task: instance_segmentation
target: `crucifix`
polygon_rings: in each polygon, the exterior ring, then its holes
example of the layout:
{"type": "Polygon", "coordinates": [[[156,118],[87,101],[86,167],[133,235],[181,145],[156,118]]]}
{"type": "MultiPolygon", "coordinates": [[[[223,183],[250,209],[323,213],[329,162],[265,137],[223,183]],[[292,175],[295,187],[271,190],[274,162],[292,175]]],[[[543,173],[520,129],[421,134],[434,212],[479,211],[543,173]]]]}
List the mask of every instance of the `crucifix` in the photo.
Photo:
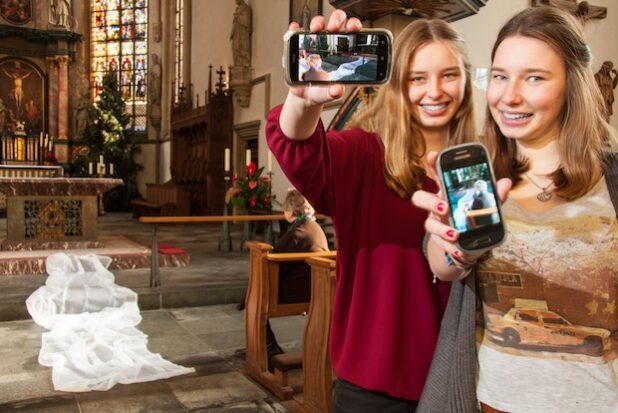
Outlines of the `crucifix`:
{"type": "Polygon", "coordinates": [[[532,0],[532,6],[539,5],[551,5],[560,8],[569,12],[578,18],[584,23],[589,20],[594,19],[603,19],[607,17],[607,8],[598,6],[590,5],[588,1],[580,1],[578,4],[578,0],[532,0]]]}

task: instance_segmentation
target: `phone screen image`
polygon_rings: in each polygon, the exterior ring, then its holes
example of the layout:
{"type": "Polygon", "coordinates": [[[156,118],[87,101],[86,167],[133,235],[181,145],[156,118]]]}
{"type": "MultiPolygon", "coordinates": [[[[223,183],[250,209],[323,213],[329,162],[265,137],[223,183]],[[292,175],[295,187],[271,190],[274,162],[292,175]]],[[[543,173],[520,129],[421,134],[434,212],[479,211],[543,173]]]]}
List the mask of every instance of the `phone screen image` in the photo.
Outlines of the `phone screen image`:
{"type": "Polygon", "coordinates": [[[500,217],[495,194],[495,189],[492,184],[489,166],[485,161],[474,165],[464,166],[442,172],[453,223],[456,230],[462,234],[472,230],[478,229],[500,223],[500,217]]]}
{"type": "Polygon", "coordinates": [[[388,60],[390,40],[384,33],[358,33],[338,34],[316,33],[300,33],[292,37],[290,47],[290,79],[296,83],[325,83],[332,82],[366,84],[383,83],[388,77],[389,64],[388,60]]]}

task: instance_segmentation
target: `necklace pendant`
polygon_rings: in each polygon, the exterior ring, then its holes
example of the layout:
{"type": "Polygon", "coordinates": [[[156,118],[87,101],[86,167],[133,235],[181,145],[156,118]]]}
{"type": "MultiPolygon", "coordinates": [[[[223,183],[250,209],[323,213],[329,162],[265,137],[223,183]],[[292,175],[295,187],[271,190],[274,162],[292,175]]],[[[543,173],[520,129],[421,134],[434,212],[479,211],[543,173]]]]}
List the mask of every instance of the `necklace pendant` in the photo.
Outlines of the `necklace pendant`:
{"type": "Polygon", "coordinates": [[[547,202],[552,198],[552,194],[550,192],[546,192],[544,189],[541,193],[537,194],[537,199],[541,202],[547,202]]]}

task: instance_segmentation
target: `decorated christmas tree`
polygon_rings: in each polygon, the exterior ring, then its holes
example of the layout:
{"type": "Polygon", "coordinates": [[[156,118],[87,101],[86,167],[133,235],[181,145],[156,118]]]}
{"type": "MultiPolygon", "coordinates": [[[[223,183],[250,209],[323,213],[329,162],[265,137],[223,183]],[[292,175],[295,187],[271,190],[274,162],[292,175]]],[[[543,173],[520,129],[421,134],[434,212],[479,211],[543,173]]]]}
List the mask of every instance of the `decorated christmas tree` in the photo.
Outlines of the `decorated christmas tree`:
{"type": "Polygon", "coordinates": [[[136,145],[133,131],[128,127],[130,119],[125,110],[125,104],[118,82],[118,71],[110,71],[102,78],[102,91],[97,102],[90,106],[88,116],[88,121],[81,135],[81,143],[84,147],[83,153],[78,156],[73,163],[74,175],[79,176],[89,176],[89,163],[97,164],[102,154],[106,168],[106,176],[123,179],[124,184],[105,194],[104,199],[106,211],[124,211],[129,210],[131,206],[130,201],[139,196],[137,184],[137,174],[143,167],[135,161],[135,156],[141,149],[136,145]],[[110,174],[109,165],[114,164],[113,174],[110,174]]]}

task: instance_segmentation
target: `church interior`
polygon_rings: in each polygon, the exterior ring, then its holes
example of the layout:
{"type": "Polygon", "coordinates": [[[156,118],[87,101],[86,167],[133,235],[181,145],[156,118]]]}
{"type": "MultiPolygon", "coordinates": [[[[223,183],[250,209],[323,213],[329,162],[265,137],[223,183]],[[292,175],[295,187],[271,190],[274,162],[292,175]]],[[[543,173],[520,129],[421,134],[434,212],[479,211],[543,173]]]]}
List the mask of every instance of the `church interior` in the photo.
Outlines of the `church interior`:
{"type": "MultiPolygon", "coordinates": [[[[0,285],[8,298],[0,309],[0,411],[97,412],[177,411],[230,412],[331,412],[332,404],[330,389],[334,376],[328,357],[328,335],[319,333],[328,326],[334,288],[335,253],[308,256],[322,297],[310,305],[281,304],[268,295],[268,282],[255,281],[254,277],[271,277],[278,272],[278,261],[268,259],[269,246],[286,225],[280,214],[282,201],[291,185],[267,147],[264,127],[269,110],[283,102],[288,92],[282,67],[283,37],[291,20],[307,26],[310,17],[340,8],[362,20],[365,27],[390,29],[394,36],[416,18],[441,18],[451,22],[465,38],[473,70],[475,110],[480,130],[486,107],[484,95],[493,40],[502,24],[518,11],[542,3],[564,8],[581,19],[594,58],[593,68],[611,114],[618,73],[618,4],[613,0],[240,0],[0,0],[0,232],[0,285]],[[111,256],[110,270],[119,284],[135,290],[142,321],[139,328],[150,337],[150,350],[192,371],[171,374],[152,381],[121,381],[110,389],[58,390],[50,370],[37,361],[43,329],[33,324],[25,300],[47,281],[46,258],[54,252],[111,256]],[[274,369],[267,365],[263,324],[269,307],[273,325],[286,352],[274,369]],[[241,199],[229,190],[248,176],[260,176],[261,194],[257,200],[241,199]],[[245,312],[235,308],[247,296],[245,312]]],[[[326,105],[321,119],[327,129],[342,129],[373,96],[375,88],[349,85],[343,98],[326,105]]],[[[337,247],[327,217],[322,217],[333,251],[337,247]]],[[[618,117],[610,115],[609,123],[618,130],[618,117]]]]}

